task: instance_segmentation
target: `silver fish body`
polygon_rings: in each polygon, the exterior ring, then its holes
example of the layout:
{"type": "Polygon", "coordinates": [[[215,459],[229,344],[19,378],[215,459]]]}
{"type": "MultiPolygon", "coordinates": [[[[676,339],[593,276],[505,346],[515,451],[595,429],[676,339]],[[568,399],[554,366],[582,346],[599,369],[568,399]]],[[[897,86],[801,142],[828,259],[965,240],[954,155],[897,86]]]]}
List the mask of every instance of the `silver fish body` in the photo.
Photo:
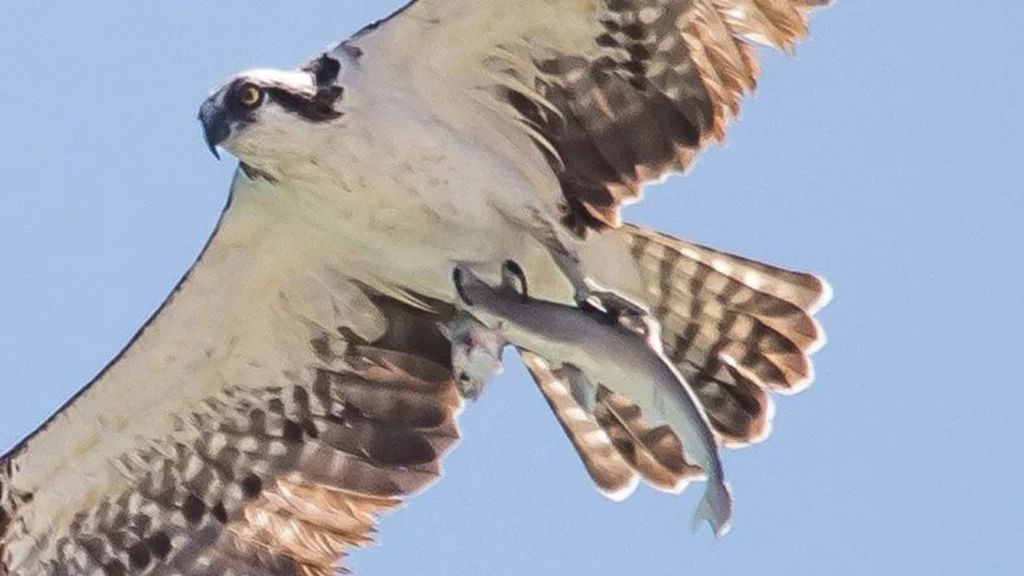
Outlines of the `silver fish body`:
{"type": "Polygon", "coordinates": [[[555,366],[571,366],[581,371],[591,382],[602,385],[634,402],[646,413],[659,415],[681,439],[686,457],[704,470],[708,483],[694,520],[706,519],[718,537],[728,532],[733,498],[725,481],[717,443],[708,418],[696,397],[681,375],[663,355],[656,334],[641,334],[610,319],[602,313],[542,300],[532,299],[516,290],[507,282],[499,288],[492,287],[468,270],[460,268],[456,274],[466,311],[513,346],[541,355],[555,366]]]}

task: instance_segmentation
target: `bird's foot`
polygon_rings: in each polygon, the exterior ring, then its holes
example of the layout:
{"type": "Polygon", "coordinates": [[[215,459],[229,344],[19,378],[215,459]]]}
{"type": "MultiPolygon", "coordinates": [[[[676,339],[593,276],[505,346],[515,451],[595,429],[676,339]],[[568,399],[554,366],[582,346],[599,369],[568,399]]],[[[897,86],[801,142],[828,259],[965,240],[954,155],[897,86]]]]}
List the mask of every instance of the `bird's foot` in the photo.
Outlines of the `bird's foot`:
{"type": "MultiPolygon", "coordinates": [[[[520,265],[513,260],[507,260],[502,263],[501,274],[501,290],[512,292],[519,296],[524,303],[529,303],[529,289],[526,274],[520,265]]],[[[461,305],[474,308],[475,304],[467,288],[467,276],[471,284],[474,277],[473,272],[461,266],[456,266],[453,271],[452,280],[461,305]]]]}
{"type": "Polygon", "coordinates": [[[460,300],[462,305],[473,306],[473,302],[469,296],[465,284],[465,273],[462,267],[456,266],[453,270],[452,277],[453,283],[460,300]]]}
{"type": "Polygon", "coordinates": [[[648,317],[649,313],[643,306],[615,292],[604,290],[597,290],[586,287],[581,290],[577,288],[576,300],[578,305],[581,309],[605,315],[611,322],[631,324],[648,317]]]}
{"type": "Polygon", "coordinates": [[[520,265],[513,260],[506,260],[502,266],[502,286],[506,289],[514,291],[520,295],[524,303],[529,303],[529,292],[527,280],[525,273],[520,265]]]}

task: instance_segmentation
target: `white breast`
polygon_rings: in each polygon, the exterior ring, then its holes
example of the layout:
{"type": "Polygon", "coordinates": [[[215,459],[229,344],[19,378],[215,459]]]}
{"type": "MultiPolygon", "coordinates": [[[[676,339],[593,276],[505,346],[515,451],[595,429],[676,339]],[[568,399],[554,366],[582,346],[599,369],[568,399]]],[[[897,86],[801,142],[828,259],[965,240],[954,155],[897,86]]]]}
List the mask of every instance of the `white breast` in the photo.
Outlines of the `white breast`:
{"type": "Polygon", "coordinates": [[[486,97],[476,100],[465,95],[456,103],[451,96],[432,92],[430,87],[414,87],[374,66],[372,73],[358,70],[345,75],[344,117],[330,124],[313,128],[301,135],[314,157],[295,158],[282,167],[282,180],[275,186],[266,183],[264,191],[253,188],[281,217],[297,219],[297,229],[347,264],[358,266],[368,278],[437,299],[452,300],[455,296],[450,274],[456,263],[488,263],[496,275],[501,261],[512,258],[523,264],[539,286],[548,286],[548,298],[566,299],[572,294],[543,247],[516,223],[529,210],[556,211],[561,196],[557,180],[542,155],[507,115],[491,108],[498,105],[486,97]]]}

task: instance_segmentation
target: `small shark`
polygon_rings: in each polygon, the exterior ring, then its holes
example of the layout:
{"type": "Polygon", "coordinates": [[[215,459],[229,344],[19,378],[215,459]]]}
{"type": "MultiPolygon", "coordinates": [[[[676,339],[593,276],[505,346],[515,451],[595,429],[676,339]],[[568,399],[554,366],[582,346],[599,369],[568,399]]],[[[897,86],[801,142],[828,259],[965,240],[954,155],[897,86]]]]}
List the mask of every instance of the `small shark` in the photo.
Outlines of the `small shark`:
{"type": "Polygon", "coordinates": [[[501,287],[492,287],[464,266],[455,267],[454,280],[464,308],[473,317],[461,316],[452,329],[453,334],[475,334],[473,338],[453,338],[453,359],[460,374],[476,375],[482,368],[493,369],[494,361],[500,362],[500,349],[507,343],[542,356],[554,366],[577,371],[596,387],[597,383],[630,399],[648,414],[659,414],[681,439],[687,459],[704,469],[708,484],[694,518],[694,525],[706,520],[719,538],[729,531],[733,499],[725,479],[715,437],[703,408],[681,375],[662,354],[656,323],[644,321],[637,327],[637,318],[616,318],[598,309],[571,306],[530,298],[527,292],[525,275],[515,262],[505,262],[501,287]],[[501,339],[488,341],[487,347],[479,347],[481,324],[501,339]]]}
{"type": "Polygon", "coordinates": [[[459,311],[453,321],[437,325],[439,329],[452,343],[451,355],[453,368],[458,380],[460,391],[464,398],[475,401],[479,398],[488,382],[503,371],[502,354],[507,343],[500,335],[475,320],[468,312],[459,311]]]}

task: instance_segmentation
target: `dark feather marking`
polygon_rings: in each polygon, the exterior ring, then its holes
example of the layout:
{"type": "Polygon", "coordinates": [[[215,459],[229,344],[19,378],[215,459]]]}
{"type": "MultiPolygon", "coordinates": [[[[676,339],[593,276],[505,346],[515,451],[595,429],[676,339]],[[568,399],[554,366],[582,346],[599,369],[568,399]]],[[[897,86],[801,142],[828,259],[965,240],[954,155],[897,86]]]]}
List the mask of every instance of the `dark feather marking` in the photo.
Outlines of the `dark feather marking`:
{"type": "Polygon", "coordinates": [[[205,504],[203,501],[193,494],[189,494],[182,507],[182,511],[185,518],[190,524],[196,524],[201,520],[207,509],[205,504]]]}
{"type": "Polygon", "coordinates": [[[286,441],[297,444],[302,442],[304,437],[304,431],[301,425],[291,420],[286,420],[284,424],[284,432],[283,436],[286,441]]]}
{"type": "Polygon", "coordinates": [[[311,97],[303,94],[299,94],[278,86],[269,86],[265,88],[269,97],[288,111],[312,122],[324,122],[336,119],[344,115],[333,108],[333,104],[342,97],[343,91],[342,87],[334,86],[318,89],[315,95],[311,97]]]}
{"type": "Polygon", "coordinates": [[[104,567],[104,572],[105,576],[127,576],[127,570],[124,564],[120,560],[114,559],[107,563],[104,567]]]}
{"type": "Polygon", "coordinates": [[[595,37],[594,42],[605,51],[590,60],[577,56],[563,56],[534,63],[544,75],[535,87],[562,115],[545,115],[524,95],[509,90],[504,97],[557,151],[561,161],[550,162],[559,177],[569,210],[563,222],[577,232],[618,224],[618,209],[627,198],[638,196],[642,182],[652,174],[681,168],[685,159],[679,150],[698,147],[710,123],[703,119],[711,116],[710,98],[699,74],[648,76],[650,64],[660,57],[672,66],[688,64],[683,37],[675,22],[691,7],[684,3],[658,6],[663,12],[657,21],[641,24],[638,13],[647,4],[630,0],[615,0],[604,3],[608,16],[601,21],[606,31],[595,37]],[[678,38],[675,46],[659,54],[658,43],[670,35],[678,38]]]}
{"type": "Polygon", "coordinates": [[[302,69],[313,74],[315,83],[319,88],[329,87],[337,81],[341,69],[341,65],[339,61],[328,54],[324,53],[318,58],[305,65],[302,69]]]}
{"type": "Polygon", "coordinates": [[[128,548],[128,555],[131,568],[136,571],[144,570],[150,563],[152,559],[152,556],[148,547],[142,542],[138,542],[128,548]]]}
{"type": "Polygon", "coordinates": [[[251,474],[242,480],[241,485],[243,496],[248,499],[252,499],[259,495],[263,488],[262,480],[255,474],[251,474]]]}
{"type": "Polygon", "coordinates": [[[8,460],[0,472],[0,559],[4,558],[5,548],[4,543],[7,541],[6,536],[10,528],[10,523],[12,514],[8,508],[9,504],[4,484],[5,479],[9,473],[10,464],[8,460]]]}
{"type": "MultiPolygon", "coordinates": [[[[349,547],[369,543],[369,514],[396,506],[399,498],[417,491],[439,476],[439,458],[459,437],[453,421],[460,399],[451,375],[449,345],[437,326],[444,316],[411,308],[383,296],[371,296],[392,322],[387,333],[375,342],[351,342],[344,356],[349,369],[336,373],[318,372],[314,381],[269,383],[262,389],[229,388],[211,405],[216,415],[192,415],[184,418],[205,433],[194,444],[174,444],[171,453],[145,452],[123,462],[142,473],[133,490],[100,502],[93,509],[81,511],[69,526],[54,534],[54,554],[36,566],[53,561],[46,573],[162,573],[170,571],[200,575],[225,574],[229,567],[237,573],[320,574],[320,564],[306,564],[301,553],[293,558],[287,549],[242,548],[234,541],[237,528],[246,525],[249,507],[267,505],[261,496],[295,473],[312,487],[332,488],[366,525],[353,534],[333,532],[330,525],[301,524],[349,547]]],[[[335,362],[329,348],[310,342],[310,357],[335,362]]],[[[0,500],[4,524],[9,530],[12,495],[6,492],[0,500]]],[[[344,555],[341,547],[330,564],[344,555]]],[[[442,315],[452,310],[439,306],[442,315]]]]}
{"type": "Polygon", "coordinates": [[[165,532],[161,531],[148,538],[146,542],[148,548],[152,555],[160,559],[166,558],[170,553],[172,548],[170,539],[165,532]]]}
{"type": "Polygon", "coordinates": [[[214,517],[222,524],[226,524],[228,521],[228,513],[224,504],[223,501],[219,501],[211,508],[211,512],[214,517]]]}
{"type": "MultiPolygon", "coordinates": [[[[559,178],[567,210],[562,223],[581,236],[588,230],[620,225],[620,207],[640,196],[644,183],[686,168],[707,141],[723,138],[727,121],[738,112],[740,98],[754,88],[758,71],[754,54],[743,34],[763,28],[774,44],[787,48],[805,32],[804,12],[813,5],[826,4],[825,0],[787,6],[788,12],[763,13],[763,4],[751,9],[761,17],[745,16],[743,25],[727,19],[724,13],[735,5],[699,5],[689,1],[605,0],[596,6],[599,27],[590,47],[534,60],[538,75],[527,91],[504,90],[500,94],[537,134],[538,146],[559,178]],[[529,101],[532,92],[545,102],[544,108],[529,101]],[[559,112],[548,113],[548,104],[559,112]]],[[[515,67],[497,72],[515,74],[515,67]]]]}

